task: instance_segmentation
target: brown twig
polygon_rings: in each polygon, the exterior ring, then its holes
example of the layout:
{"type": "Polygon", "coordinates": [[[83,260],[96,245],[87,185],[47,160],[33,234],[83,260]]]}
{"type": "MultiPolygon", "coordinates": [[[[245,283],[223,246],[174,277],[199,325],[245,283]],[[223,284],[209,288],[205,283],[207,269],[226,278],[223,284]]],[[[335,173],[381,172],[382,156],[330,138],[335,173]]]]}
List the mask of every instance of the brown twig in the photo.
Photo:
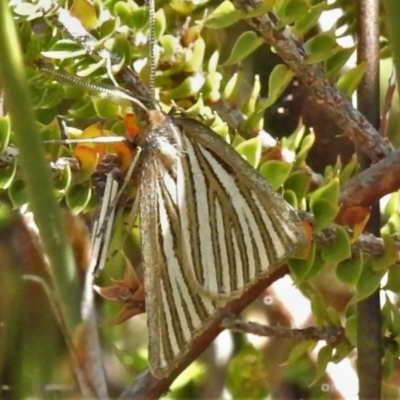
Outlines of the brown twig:
{"type": "MultiPolygon", "coordinates": [[[[371,125],[363,115],[353,107],[349,99],[326,78],[322,66],[315,64],[311,65],[307,64],[308,54],[298,39],[292,33],[288,27],[278,28],[277,22],[278,18],[272,13],[268,13],[261,16],[253,17],[246,20],[251,27],[256,30],[294,72],[297,76],[310,90],[318,101],[323,105],[325,110],[350,139],[352,139],[374,163],[391,153],[391,147],[382,140],[375,128],[371,125]]],[[[233,0],[236,7],[247,13],[253,12],[262,3],[255,0],[233,0]]]]}
{"type": "MultiPolygon", "coordinates": [[[[357,63],[366,62],[366,72],[358,88],[357,93],[358,108],[375,128],[379,130],[380,113],[379,57],[380,53],[379,38],[380,32],[379,27],[380,23],[379,0],[357,0],[357,36],[358,40],[357,53],[357,63]]],[[[370,296],[357,303],[357,371],[359,382],[359,399],[377,399],[381,397],[382,383],[382,359],[383,355],[382,334],[382,322],[380,296],[380,290],[378,287],[370,296]]],[[[379,201],[372,204],[370,217],[366,226],[366,231],[376,236],[380,236],[380,212],[379,201]]],[[[356,148],[358,161],[362,170],[367,171],[371,168],[371,162],[363,152],[362,148],[357,144],[356,148]]]]}
{"type": "Polygon", "coordinates": [[[345,208],[353,206],[362,206],[366,207],[370,206],[387,194],[394,192],[400,188],[400,150],[396,150],[385,158],[352,178],[342,188],[340,198],[340,202],[345,208]]]}
{"type": "Polygon", "coordinates": [[[229,329],[235,331],[245,333],[249,333],[260,336],[273,337],[283,339],[316,340],[314,341],[324,340],[329,343],[337,343],[341,341],[344,336],[344,329],[340,327],[310,327],[302,329],[294,329],[280,326],[272,327],[253,322],[247,322],[232,318],[227,318],[223,320],[222,325],[225,329],[229,329]]]}

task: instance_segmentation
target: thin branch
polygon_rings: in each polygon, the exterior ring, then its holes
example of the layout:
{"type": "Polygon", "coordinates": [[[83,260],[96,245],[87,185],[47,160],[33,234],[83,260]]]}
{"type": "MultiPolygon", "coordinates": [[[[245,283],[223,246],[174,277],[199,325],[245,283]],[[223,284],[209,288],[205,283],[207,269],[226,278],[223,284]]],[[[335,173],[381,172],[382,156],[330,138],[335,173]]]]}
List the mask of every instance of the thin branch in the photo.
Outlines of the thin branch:
{"type": "Polygon", "coordinates": [[[340,327],[310,327],[302,329],[294,329],[286,327],[276,326],[278,327],[272,327],[253,322],[246,322],[233,318],[227,318],[222,322],[222,326],[226,329],[244,333],[250,333],[259,336],[263,336],[272,337],[280,339],[288,339],[313,340],[317,341],[322,340],[332,344],[340,342],[344,336],[344,329],[340,327]]]}
{"type": "Polygon", "coordinates": [[[375,203],[385,195],[394,192],[400,188],[400,150],[396,150],[385,158],[352,178],[342,187],[340,197],[340,203],[346,208],[353,206],[361,206],[368,207],[375,203]]]}
{"type": "MultiPolygon", "coordinates": [[[[359,381],[359,399],[381,399],[382,382],[382,359],[383,355],[382,336],[382,322],[380,300],[380,292],[379,287],[373,294],[357,303],[357,370],[359,381]]],[[[357,53],[357,62],[366,62],[366,72],[357,90],[358,108],[375,128],[379,129],[380,117],[379,64],[379,0],[357,0],[357,36],[358,40],[357,53]]],[[[371,215],[365,230],[377,236],[380,234],[380,210],[379,201],[372,204],[371,215]]],[[[363,148],[357,144],[357,157],[361,168],[368,171],[372,163],[363,152],[363,148]]]]}
{"type": "MultiPolygon", "coordinates": [[[[307,65],[308,54],[297,37],[294,36],[288,27],[278,29],[278,18],[272,13],[268,13],[261,16],[246,19],[249,25],[256,30],[294,72],[301,81],[307,86],[318,101],[323,105],[325,110],[350,139],[354,141],[374,163],[391,153],[391,147],[383,141],[376,130],[359,111],[354,108],[349,99],[324,76],[323,68],[319,65],[307,65]]],[[[233,0],[236,7],[247,13],[253,12],[257,7],[261,6],[261,2],[254,0],[233,0]]]]}

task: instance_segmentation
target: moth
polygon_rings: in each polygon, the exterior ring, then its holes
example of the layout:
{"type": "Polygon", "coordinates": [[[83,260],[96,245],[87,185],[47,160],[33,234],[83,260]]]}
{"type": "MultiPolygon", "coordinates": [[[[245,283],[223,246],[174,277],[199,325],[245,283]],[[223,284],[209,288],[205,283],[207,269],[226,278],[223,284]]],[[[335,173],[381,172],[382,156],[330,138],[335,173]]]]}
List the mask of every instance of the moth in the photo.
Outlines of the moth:
{"type": "Polygon", "coordinates": [[[303,243],[304,237],[301,224],[295,212],[240,155],[233,150],[228,144],[205,125],[193,119],[164,117],[157,126],[153,126],[143,137],[143,152],[140,191],[140,223],[149,333],[149,363],[154,376],[161,377],[168,375],[172,367],[185,354],[193,338],[205,329],[207,322],[226,301],[239,296],[253,284],[287,259],[303,243]]]}
{"type": "Polygon", "coordinates": [[[193,339],[205,330],[217,310],[233,298],[238,297],[261,278],[265,277],[301,247],[305,240],[302,224],[293,208],[277,193],[269,185],[264,178],[223,139],[203,123],[185,116],[168,116],[154,105],[150,109],[125,90],[94,84],[56,72],[52,72],[56,79],[86,88],[89,92],[121,104],[129,103],[142,114],[142,129],[135,142],[142,149],[133,170],[140,176],[139,199],[139,211],[142,257],[149,342],[149,367],[154,377],[161,378],[168,376],[189,349],[193,339]]]}

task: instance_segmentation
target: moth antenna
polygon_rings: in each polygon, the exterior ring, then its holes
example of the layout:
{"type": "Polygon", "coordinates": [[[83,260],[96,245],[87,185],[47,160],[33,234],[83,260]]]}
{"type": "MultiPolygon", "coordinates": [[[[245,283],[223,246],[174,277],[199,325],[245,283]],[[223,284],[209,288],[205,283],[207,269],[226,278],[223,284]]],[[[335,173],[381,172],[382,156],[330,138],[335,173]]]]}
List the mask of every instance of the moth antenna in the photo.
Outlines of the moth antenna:
{"type": "Polygon", "coordinates": [[[149,69],[149,87],[151,98],[155,102],[155,0],[146,0],[148,6],[149,12],[149,32],[148,43],[149,47],[148,51],[149,69]]]}

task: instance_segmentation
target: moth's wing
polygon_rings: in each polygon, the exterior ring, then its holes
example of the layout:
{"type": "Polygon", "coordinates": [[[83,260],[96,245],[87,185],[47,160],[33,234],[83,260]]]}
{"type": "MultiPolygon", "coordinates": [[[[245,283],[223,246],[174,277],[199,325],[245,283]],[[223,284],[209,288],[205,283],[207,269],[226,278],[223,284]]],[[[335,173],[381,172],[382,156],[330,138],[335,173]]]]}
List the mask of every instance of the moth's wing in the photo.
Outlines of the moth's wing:
{"type": "Polygon", "coordinates": [[[144,270],[145,294],[149,341],[149,365],[153,375],[159,378],[167,376],[177,363],[187,352],[192,339],[207,327],[207,323],[216,312],[216,305],[208,298],[191,290],[187,280],[182,261],[185,257],[182,254],[184,242],[177,209],[179,202],[175,170],[176,166],[170,164],[168,157],[164,157],[160,154],[152,152],[146,155],[143,166],[140,189],[140,216],[142,259],[144,270]]]}
{"type": "Polygon", "coordinates": [[[191,118],[176,118],[175,123],[181,129],[183,154],[182,158],[184,177],[180,186],[185,186],[184,204],[181,208],[182,235],[188,244],[188,250],[186,264],[192,266],[185,271],[189,281],[193,281],[197,290],[216,299],[235,297],[261,277],[269,274],[272,269],[280,265],[304,243],[305,237],[301,222],[292,207],[268,185],[264,178],[222,139],[205,125],[191,118]]]}

